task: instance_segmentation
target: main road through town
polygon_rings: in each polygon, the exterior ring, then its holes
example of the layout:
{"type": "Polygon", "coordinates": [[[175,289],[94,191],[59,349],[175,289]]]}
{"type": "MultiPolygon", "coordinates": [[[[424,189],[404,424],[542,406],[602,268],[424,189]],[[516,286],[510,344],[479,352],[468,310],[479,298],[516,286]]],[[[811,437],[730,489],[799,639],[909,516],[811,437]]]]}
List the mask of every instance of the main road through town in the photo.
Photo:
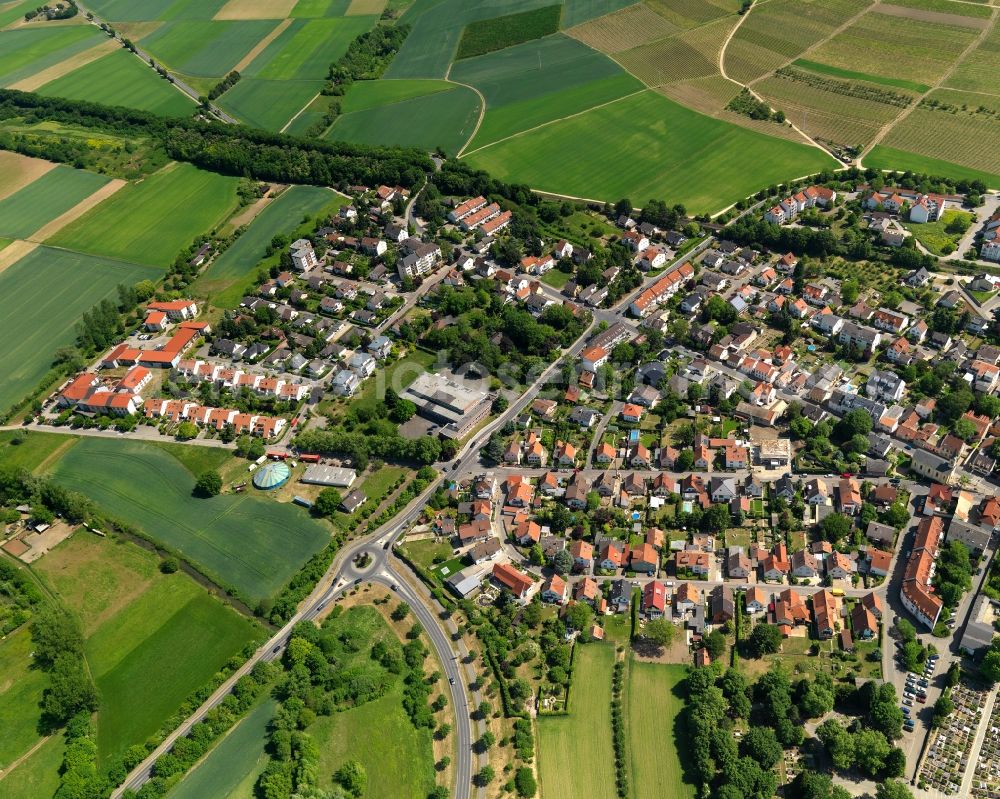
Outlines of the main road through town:
{"type": "MultiPolygon", "coordinates": [[[[424,599],[399,574],[400,569],[391,556],[391,548],[421,514],[429,498],[445,481],[477,469],[480,450],[491,434],[521,413],[543,385],[557,373],[561,360],[553,363],[497,418],[474,434],[453,460],[442,465],[443,477],[434,481],[397,516],[368,535],[347,543],[295,615],[222,684],[203,704],[160,743],[126,778],[112,794],[112,799],[120,799],[127,790],[137,791],[150,777],[155,760],[167,752],[230,693],[236,682],[251,671],[258,662],[278,659],[283,652],[294,628],[298,623],[315,619],[325,608],[359,580],[386,584],[411,606],[436,651],[445,675],[449,678],[452,705],[456,711],[457,756],[454,795],[458,799],[469,799],[472,789],[473,766],[471,709],[467,682],[460,669],[459,652],[424,599]],[[357,559],[366,552],[372,560],[363,569],[356,565],[357,559]]],[[[572,359],[582,350],[597,323],[593,323],[563,356],[572,359]]]]}

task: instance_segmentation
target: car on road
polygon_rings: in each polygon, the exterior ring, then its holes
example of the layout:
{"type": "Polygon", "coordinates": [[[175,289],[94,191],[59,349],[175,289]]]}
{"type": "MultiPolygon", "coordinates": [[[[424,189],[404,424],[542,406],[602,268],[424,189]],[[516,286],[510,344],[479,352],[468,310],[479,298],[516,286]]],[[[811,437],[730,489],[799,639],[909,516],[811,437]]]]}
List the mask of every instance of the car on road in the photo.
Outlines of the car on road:
{"type": "Polygon", "coordinates": [[[354,581],[354,585],[357,586],[362,582],[362,578],[358,578],[354,581]]]}
{"type": "Polygon", "coordinates": [[[455,680],[452,676],[450,679],[449,677],[449,682],[451,685],[455,685],[455,680]]]}
{"type": "Polygon", "coordinates": [[[391,590],[395,592],[399,591],[398,590],[398,586],[396,584],[392,584],[391,586],[391,590]]]}
{"type": "Polygon", "coordinates": [[[388,550],[389,546],[390,548],[391,541],[386,541],[383,545],[383,550],[388,550]]]}

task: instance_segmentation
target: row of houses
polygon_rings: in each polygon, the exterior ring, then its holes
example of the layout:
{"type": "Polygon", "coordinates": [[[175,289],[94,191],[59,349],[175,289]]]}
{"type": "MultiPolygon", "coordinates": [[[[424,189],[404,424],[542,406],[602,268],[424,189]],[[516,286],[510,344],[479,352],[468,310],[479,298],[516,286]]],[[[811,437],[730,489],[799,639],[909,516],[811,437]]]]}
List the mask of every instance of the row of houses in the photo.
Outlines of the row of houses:
{"type": "Polygon", "coordinates": [[[57,408],[72,408],[83,413],[102,415],[123,416],[135,414],[144,402],[140,393],[152,379],[152,373],[144,366],[133,366],[121,379],[107,383],[103,382],[99,376],[91,372],[80,373],[60,389],[57,400],[57,408]]]}
{"type": "Polygon", "coordinates": [[[288,381],[282,378],[269,376],[198,359],[181,359],[177,365],[175,370],[189,382],[196,383],[211,383],[221,388],[239,391],[246,389],[261,397],[273,397],[285,401],[299,402],[309,396],[311,390],[310,385],[288,381]]]}
{"type": "Polygon", "coordinates": [[[837,193],[829,188],[818,186],[810,186],[803,190],[782,200],[765,213],[765,219],[769,222],[780,225],[791,221],[806,209],[818,206],[826,208],[836,201],[837,193]]]}
{"type": "Polygon", "coordinates": [[[216,408],[185,400],[152,399],[146,402],[144,413],[147,419],[162,418],[174,423],[187,421],[220,431],[231,427],[236,435],[249,434],[259,436],[268,440],[279,436],[288,424],[285,418],[241,412],[237,410],[216,408]]]}

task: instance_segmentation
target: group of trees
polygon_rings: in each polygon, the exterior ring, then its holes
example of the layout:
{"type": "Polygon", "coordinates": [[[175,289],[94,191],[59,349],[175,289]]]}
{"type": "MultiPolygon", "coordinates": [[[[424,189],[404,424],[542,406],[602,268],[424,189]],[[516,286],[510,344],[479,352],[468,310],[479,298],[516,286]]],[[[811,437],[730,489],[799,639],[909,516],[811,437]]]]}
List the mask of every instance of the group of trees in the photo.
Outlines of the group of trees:
{"type": "Polygon", "coordinates": [[[894,688],[891,684],[877,685],[869,681],[848,698],[853,710],[860,711],[859,715],[847,728],[834,719],[825,720],[817,729],[817,736],[827,749],[835,768],[842,770],[857,768],[869,777],[886,779],[902,775],[906,763],[905,754],[891,743],[902,736],[903,717],[894,688]]]}
{"type": "Polygon", "coordinates": [[[82,631],[77,618],[60,609],[49,606],[42,609],[33,620],[31,631],[34,648],[34,663],[49,674],[49,684],[43,693],[42,706],[45,722],[52,728],[61,727],[79,712],[93,712],[97,706],[97,694],[84,660],[82,631]]]}
{"type": "Polygon", "coordinates": [[[357,468],[364,469],[371,458],[396,462],[410,462],[427,465],[435,463],[442,455],[442,442],[438,439],[427,435],[410,440],[399,435],[394,424],[389,430],[375,424],[375,430],[360,430],[349,432],[338,429],[312,429],[304,431],[295,437],[295,445],[300,450],[314,453],[338,455],[351,457],[357,468]]]}
{"type": "MultiPolygon", "coordinates": [[[[165,119],[149,112],[45,96],[4,89],[0,94],[0,118],[23,117],[27,123],[53,121],[116,133],[146,136],[160,143],[170,158],[189,162],[210,171],[267,181],[335,186],[388,184],[412,187],[423,181],[425,174],[433,170],[433,163],[427,155],[415,149],[368,146],[301,138],[218,122],[188,119],[165,119]]],[[[37,154],[63,161],[57,147],[36,140],[35,145],[47,151],[37,154]]]]}
{"type": "Polygon", "coordinates": [[[941,549],[937,558],[934,579],[934,586],[946,608],[954,608],[958,603],[965,592],[971,588],[971,577],[973,573],[973,568],[968,547],[960,541],[954,540],[946,543],[941,549]]]}
{"type": "MultiPolygon", "coordinates": [[[[28,577],[26,572],[5,560],[0,560],[0,593],[5,599],[5,604],[0,606],[0,637],[5,636],[29,620],[34,610],[43,600],[43,595],[33,580],[28,577]]],[[[0,515],[0,524],[4,523],[3,515],[0,515]]],[[[16,518],[20,518],[16,511],[12,511],[16,518]]]]}

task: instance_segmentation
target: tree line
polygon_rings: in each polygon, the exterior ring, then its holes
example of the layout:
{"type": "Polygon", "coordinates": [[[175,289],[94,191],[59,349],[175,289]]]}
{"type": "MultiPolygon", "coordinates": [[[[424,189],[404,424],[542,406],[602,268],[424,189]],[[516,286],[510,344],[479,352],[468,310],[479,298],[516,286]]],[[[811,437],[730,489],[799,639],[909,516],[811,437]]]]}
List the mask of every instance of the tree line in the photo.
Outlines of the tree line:
{"type": "MultiPolygon", "coordinates": [[[[415,149],[369,146],[301,138],[201,119],[166,119],[144,111],[60,98],[48,98],[32,93],[4,89],[0,93],[0,120],[22,118],[28,123],[52,121],[120,134],[146,136],[160,142],[170,157],[219,173],[268,181],[331,186],[390,184],[411,187],[422,181],[425,174],[433,169],[433,163],[427,155],[415,149]]],[[[47,145],[35,142],[36,154],[48,158],[47,145]]],[[[6,137],[1,137],[0,146],[5,146],[6,137]]]]}

